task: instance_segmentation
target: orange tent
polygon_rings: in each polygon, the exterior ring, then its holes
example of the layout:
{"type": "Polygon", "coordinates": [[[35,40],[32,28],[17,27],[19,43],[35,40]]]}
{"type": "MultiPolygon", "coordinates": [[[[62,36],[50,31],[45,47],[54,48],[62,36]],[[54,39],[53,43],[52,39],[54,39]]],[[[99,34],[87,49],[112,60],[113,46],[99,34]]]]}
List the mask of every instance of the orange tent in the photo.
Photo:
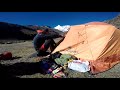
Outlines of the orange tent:
{"type": "Polygon", "coordinates": [[[87,61],[86,60],[90,62],[91,70],[91,71],[93,74],[105,71],[111,68],[116,64],[120,62],[120,30],[115,27],[115,26],[102,22],[91,22],[89,23],[78,25],[71,26],[71,27],[67,34],[66,35],[65,39],[59,44],[53,52],[54,53],[58,51],[63,54],[70,54],[76,56],[76,57],[81,59],[85,61],[87,61]]]}

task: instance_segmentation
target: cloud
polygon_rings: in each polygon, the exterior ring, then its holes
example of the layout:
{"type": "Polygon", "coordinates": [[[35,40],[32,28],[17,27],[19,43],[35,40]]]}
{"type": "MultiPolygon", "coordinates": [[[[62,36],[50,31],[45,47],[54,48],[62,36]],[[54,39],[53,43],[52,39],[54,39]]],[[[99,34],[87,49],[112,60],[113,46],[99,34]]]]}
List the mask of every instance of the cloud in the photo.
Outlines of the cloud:
{"type": "Polygon", "coordinates": [[[54,29],[57,29],[63,32],[65,32],[69,30],[70,29],[70,25],[63,25],[65,26],[56,25],[58,26],[54,27],[54,29]]]}

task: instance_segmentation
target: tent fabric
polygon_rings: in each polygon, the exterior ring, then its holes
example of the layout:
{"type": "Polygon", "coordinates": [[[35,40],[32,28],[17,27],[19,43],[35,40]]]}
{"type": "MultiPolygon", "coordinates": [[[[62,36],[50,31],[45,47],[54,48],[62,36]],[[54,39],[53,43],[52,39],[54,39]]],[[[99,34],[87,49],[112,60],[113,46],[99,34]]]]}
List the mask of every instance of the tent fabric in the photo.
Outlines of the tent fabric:
{"type": "Polygon", "coordinates": [[[120,46],[119,48],[120,44],[120,30],[116,29],[118,30],[115,30],[114,34],[112,35],[109,42],[104,49],[101,54],[98,58],[99,59],[94,62],[91,62],[91,69],[93,73],[98,73],[104,71],[105,71],[111,68],[116,64],[120,62],[120,46]]]}
{"type": "Polygon", "coordinates": [[[120,30],[118,29],[114,26],[113,25],[102,22],[89,22],[91,23],[87,23],[80,25],[76,25],[72,26],[66,35],[65,39],[61,42],[53,52],[53,53],[58,51],[63,54],[70,54],[76,56],[76,57],[86,61],[90,61],[91,71],[93,74],[105,71],[109,69],[115,65],[116,64],[120,62],[120,57],[119,59],[120,51],[120,34],[120,30]]]}

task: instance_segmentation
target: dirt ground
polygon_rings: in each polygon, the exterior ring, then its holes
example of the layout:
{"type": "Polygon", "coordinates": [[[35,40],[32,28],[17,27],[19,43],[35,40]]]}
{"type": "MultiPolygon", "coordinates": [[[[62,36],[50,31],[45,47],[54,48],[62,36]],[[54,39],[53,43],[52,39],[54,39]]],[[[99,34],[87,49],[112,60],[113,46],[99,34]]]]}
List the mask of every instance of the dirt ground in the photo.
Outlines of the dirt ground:
{"type": "MultiPolygon", "coordinates": [[[[28,58],[31,54],[35,53],[35,51],[33,47],[32,41],[26,41],[21,43],[5,44],[0,44],[0,53],[5,52],[3,51],[8,51],[12,52],[12,54],[14,58],[15,59],[9,60],[0,60],[0,71],[1,75],[0,75],[1,77],[0,78],[4,78],[2,77],[9,78],[13,77],[20,78],[51,78],[53,77],[49,74],[43,74],[40,72],[39,61],[35,58],[37,57],[28,58]]],[[[64,72],[65,73],[67,78],[120,78],[120,64],[115,65],[113,68],[112,68],[109,70],[95,75],[91,75],[89,72],[83,73],[78,72],[76,71],[71,70],[67,68],[64,72]]]]}

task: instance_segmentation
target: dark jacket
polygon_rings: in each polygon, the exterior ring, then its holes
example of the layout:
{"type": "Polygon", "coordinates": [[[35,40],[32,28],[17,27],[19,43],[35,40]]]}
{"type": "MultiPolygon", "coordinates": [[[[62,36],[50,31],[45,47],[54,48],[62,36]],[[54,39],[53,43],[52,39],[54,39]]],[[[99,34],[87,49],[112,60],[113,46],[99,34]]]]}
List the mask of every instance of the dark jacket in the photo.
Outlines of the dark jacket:
{"type": "Polygon", "coordinates": [[[39,33],[41,34],[37,34],[34,38],[33,40],[34,48],[37,50],[40,48],[45,41],[45,40],[50,39],[58,38],[62,36],[61,35],[51,34],[47,34],[39,33]]]}

